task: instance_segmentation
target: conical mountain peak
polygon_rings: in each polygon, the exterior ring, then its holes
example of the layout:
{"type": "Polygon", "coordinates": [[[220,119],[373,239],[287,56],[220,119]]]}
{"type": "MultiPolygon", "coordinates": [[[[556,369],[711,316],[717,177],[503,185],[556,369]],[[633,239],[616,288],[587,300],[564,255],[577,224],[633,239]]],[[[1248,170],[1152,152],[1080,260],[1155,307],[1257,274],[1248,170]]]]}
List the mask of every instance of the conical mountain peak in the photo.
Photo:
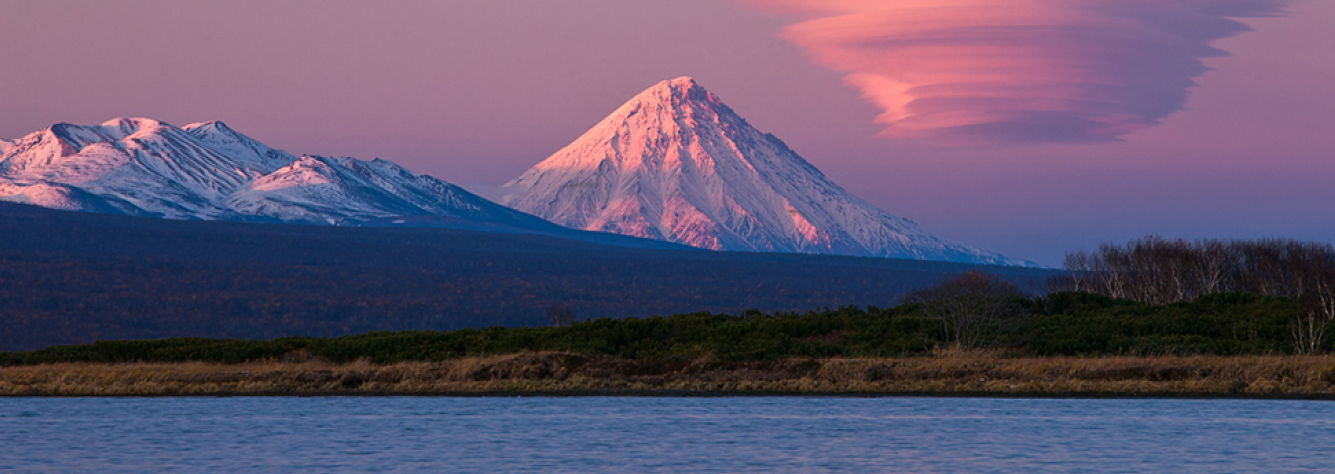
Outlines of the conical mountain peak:
{"type": "Polygon", "coordinates": [[[663,81],[645,90],[629,102],[645,102],[678,103],[686,101],[696,101],[700,100],[718,102],[716,97],[711,99],[712,95],[708,90],[701,86],[691,77],[684,76],[674,79],[663,81]]]}
{"type": "MultiPolygon", "coordinates": [[[[613,167],[624,169],[641,168],[668,172],[680,166],[713,168],[715,159],[746,159],[746,155],[709,153],[678,153],[685,147],[731,148],[733,140],[763,139],[764,135],[753,128],[715,95],[700,85],[690,76],[659,82],[633,97],[563,150],[537,165],[534,169],[568,170],[613,167]],[[612,149],[610,153],[592,152],[599,149],[612,149]]],[[[523,177],[506,186],[522,186],[523,177]]]]}
{"type": "Polygon", "coordinates": [[[701,113],[732,113],[718,97],[700,85],[692,77],[685,76],[663,81],[645,90],[627,102],[608,119],[615,119],[621,116],[642,112],[657,113],[673,116],[688,116],[701,113]]]}
{"type": "Polygon", "coordinates": [[[661,86],[666,85],[670,87],[689,88],[699,87],[698,84],[694,78],[689,76],[682,76],[677,78],[663,81],[658,85],[661,86]]]}
{"type": "Polygon", "coordinates": [[[641,92],[575,141],[505,186],[507,194],[500,202],[568,227],[670,241],[709,249],[833,254],[986,263],[1018,264],[1023,263],[933,236],[910,221],[890,215],[849,194],[778,139],[758,130],[689,76],[659,83],[641,92]]]}

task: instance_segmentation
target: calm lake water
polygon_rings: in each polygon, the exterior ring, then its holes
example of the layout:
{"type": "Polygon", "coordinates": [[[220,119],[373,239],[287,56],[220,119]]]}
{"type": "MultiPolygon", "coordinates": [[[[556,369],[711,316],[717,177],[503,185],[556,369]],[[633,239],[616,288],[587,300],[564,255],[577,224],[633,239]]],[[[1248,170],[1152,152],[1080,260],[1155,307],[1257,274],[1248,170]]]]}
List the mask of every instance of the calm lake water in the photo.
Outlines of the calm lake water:
{"type": "Polygon", "coordinates": [[[940,398],[574,398],[294,398],[0,399],[0,472],[45,473],[95,472],[104,473],[544,472],[595,473],[681,472],[1020,473],[1335,473],[1335,405],[1330,402],[1232,400],[1053,400],[940,398]]]}

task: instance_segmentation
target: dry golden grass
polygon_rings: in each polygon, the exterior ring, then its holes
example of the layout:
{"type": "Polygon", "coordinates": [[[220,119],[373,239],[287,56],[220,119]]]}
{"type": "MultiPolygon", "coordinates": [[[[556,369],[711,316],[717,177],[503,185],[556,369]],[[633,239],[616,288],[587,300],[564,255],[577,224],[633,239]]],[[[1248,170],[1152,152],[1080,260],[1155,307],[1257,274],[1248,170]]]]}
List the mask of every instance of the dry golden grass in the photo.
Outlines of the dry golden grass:
{"type": "Polygon", "coordinates": [[[693,361],[679,362],[609,360],[562,353],[533,353],[378,366],[366,362],[338,365],[316,361],[255,363],[232,365],[193,363],[171,364],[61,364],[0,368],[0,396],[174,396],[197,395],[329,395],[632,394],[915,394],[1042,396],[1198,396],[1335,398],[1335,356],[1202,357],[1010,358],[992,354],[946,352],[930,358],[793,360],[746,362],[693,361]]]}

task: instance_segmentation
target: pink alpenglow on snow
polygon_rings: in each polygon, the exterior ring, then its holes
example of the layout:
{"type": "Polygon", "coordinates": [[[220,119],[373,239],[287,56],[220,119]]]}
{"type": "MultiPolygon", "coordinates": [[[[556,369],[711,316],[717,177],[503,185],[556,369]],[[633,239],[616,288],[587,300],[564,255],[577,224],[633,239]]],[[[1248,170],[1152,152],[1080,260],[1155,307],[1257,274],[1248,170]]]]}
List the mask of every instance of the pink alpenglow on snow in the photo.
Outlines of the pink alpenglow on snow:
{"type": "Polygon", "coordinates": [[[923,139],[940,144],[991,145],[995,144],[1116,141],[1124,135],[1152,126],[1183,107],[1195,78],[1208,70],[1202,59],[1226,54],[1211,43],[1249,30],[1236,19],[1277,15],[1288,0],[739,0],[767,10],[802,16],[805,20],[786,29],[783,37],[805,48],[816,63],[846,74],[846,81],[883,111],[876,121],[888,126],[881,135],[898,139],[923,139]]]}
{"type": "Polygon", "coordinates": [[[504,204],[574,229],[615,233],[717,250],[827,254],[1010,265],[1032,265],[929,234],[912,221],[889,214],[845,191],[772,134],[761,133],[713,94],[687,76],[659,83],[636,96],[572,143],[505,186],[504,204]]]}
{"type": "Polygon", "coordinates": [[[98,125],[56,124],[17,140],[0,140],[0,200],[68,210],[196,220],[225,220],[360,225],[400,216],[436,217],[435,222],[453,222],[455,227],[502,227],[516,232],[546,233],[557,226],[494,204],[451,184],[426,175],[418,175],[385,160],[362,161],[353,158],[299,157],[269,147],[217,121],[194,123],[181,127],[148,118],[117,118],[98,125]]]}

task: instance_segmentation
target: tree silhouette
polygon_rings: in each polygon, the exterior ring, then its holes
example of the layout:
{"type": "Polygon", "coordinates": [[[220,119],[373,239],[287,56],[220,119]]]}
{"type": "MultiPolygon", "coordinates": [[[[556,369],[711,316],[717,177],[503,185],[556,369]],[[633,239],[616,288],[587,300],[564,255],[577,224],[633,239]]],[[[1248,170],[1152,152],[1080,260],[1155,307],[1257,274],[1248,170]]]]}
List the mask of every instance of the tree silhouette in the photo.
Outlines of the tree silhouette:
{"type": "Polygon", "coordinates": [[[550,327],[567,327],[572,325],[574,321],[574,314],[573,309],[568,305],[559,303],[555,303],[547,308],[546,313],[548,321],[550,327]]]}
{"type": "Polygon", "coordinates": [[[981,271],[970,271],[930,288],[911,292],[904,297],[906,302],[919,304],[923,314],[941,322],[950,341],[963,349],[976,349],[997,344],[1007,334],[1015,330],[1024,319],[1026,295],[1013,284],[995,275],[981,271]]]}

